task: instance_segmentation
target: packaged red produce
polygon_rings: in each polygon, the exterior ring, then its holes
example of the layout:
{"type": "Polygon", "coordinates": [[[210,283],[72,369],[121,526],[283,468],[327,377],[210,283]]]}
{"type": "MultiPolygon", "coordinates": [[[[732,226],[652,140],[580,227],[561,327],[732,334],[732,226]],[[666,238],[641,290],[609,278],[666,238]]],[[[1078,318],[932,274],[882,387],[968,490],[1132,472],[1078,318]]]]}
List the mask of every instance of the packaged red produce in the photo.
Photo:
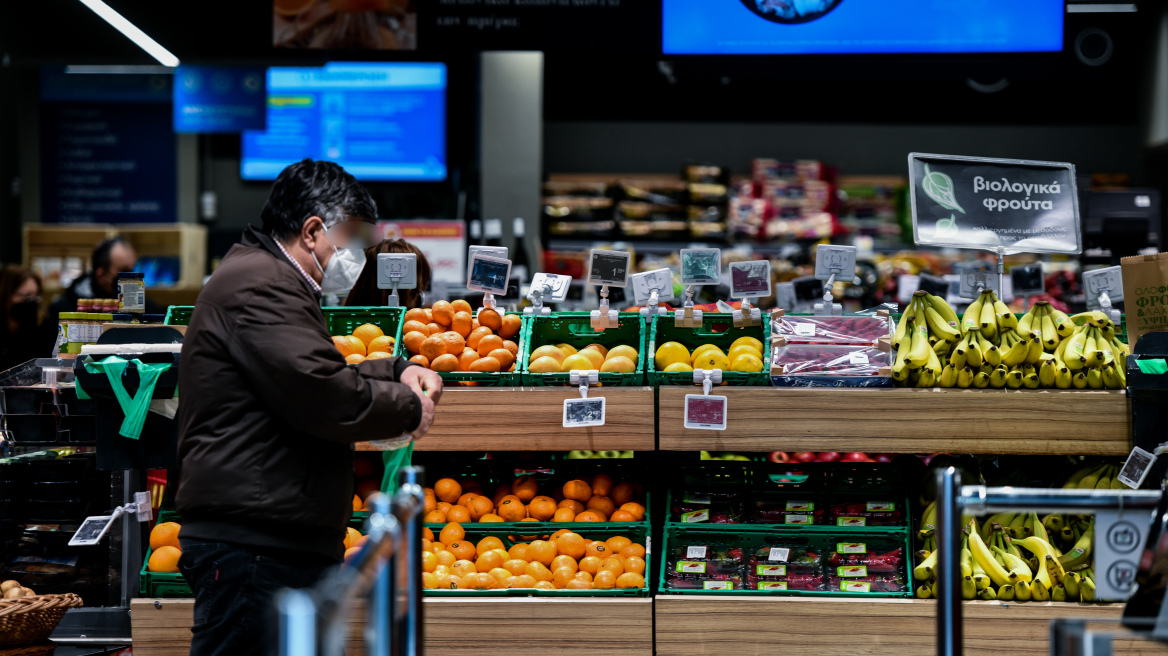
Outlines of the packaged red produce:
{"type": "Polygon", "coordinates": [[[838,576],[827,576],[825,589],[829,591],[854,592],[904,592],[908,589],[904,577],[869,575],[871,576],[842,577],[838,576]]]}
{"type": "Polygon", "coordinates": [[[795,574],[780,578],[756,576],[752,574],[748,575],[746,589],[765,591],[822,591],[826,589],[825,578],[822,573],[817,574],[795,574]]]}
{"type": "Polygon", "coordinates": [[[814,501],[803,499],[771,499],[764,498],[756,500],[753,518],[754,523],[771,524],[801,525],[824,524],[825,510],[814,501]]]}
{"type": "Polygon", "coordinates": [[[715,575],[690,578],[681,578],[671,577],[667,578],[665,587],[669,589],[682,590],[743,590],[743,578],[739,575],[715,575]]]}
{"type": "Polygon", "coordinates": [[[675,493],[671,510],[676,521],[683,523],[742,523],[741,512],[739,511],[740,503],[737,493],[721,489],[719,490],[700,490],[675,493]]]}
{"type": "Polygon", "coordinates": [[[833,503],[828,510],[828,522],[841,527],[886,526],[893,526],[904,525],[905,519],[903,509],[896,502],[884,500],[833,503]]]}
{"type": "Polygon", "coordinates": [[[762,572],[758,570],[758,566],[782,565],[789,572],[799,572],[820,571],[823,561],[823,555],[817,550],[811,549],[805,544],[796,544],[786,541],[775,544],[768,544],[758,548],[754,553],[749,563],[749,570],[762,577],[762,572]]]}
{"type": "Polygon", "coordinates": [[[709,545],[689,544],[673,549],[667,571],[670,577],[700,578],[716,575],[740,575],[745,558],[743,550],[738,547],[729,547],[713,544],[709,545]]]}
{"type": "Polygon", "coordinates": [[[892,322],[888,314],[857,316],[791,316],[777,310],[771,314],[771,333],[774,338],[781,337],[789,344],[876,345],[880,338],[890,336],[892,329],[892,322]]]}
{"type": "Polygon", "coordinates": [[[885,375],[891,363],[890,354],[880,348],[871,346],[804,345],[787,344],[772,349],[772,377],[779,376],[879,377],[885,375]]]}
{"type": "Polygon", "coordinates": [[[887,574],[902,575],[905,571],[905,553],[903,547],[892,547],[888,544],[857,542],[838,542],[828,558],[828,568],[840,577],[857,576],[865,576],[871,574],[887,574]]]}

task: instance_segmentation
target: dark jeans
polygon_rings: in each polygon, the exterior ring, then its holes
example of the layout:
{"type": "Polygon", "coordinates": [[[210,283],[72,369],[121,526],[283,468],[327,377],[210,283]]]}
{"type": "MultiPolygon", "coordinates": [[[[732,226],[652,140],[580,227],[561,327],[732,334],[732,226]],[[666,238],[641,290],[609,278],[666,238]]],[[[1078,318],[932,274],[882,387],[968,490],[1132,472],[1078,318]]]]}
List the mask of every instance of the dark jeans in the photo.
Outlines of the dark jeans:
{"type": "Polygon", "coordinates": [[[194,616],[190,656],[265,656],[276,652],[274,594],[283,587],[304,588],[314,584],[333,566],[326,558],[300,553],[278,553],[232,544],[180,538],[182,548],[179,569],[195,595],[194,616]]]}

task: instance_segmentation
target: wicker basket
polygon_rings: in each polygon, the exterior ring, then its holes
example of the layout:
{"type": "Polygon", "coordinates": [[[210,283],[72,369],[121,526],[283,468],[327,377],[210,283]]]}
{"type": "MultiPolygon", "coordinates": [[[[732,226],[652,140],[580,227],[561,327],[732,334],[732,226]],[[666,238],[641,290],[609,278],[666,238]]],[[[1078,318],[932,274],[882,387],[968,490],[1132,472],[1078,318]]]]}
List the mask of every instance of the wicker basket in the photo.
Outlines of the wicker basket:
{"type": "Polygon", "coordinates": [[[6,600],[0,600],[0,646],[15,645],[46,640],[53,631],[67,610],[83,606],[81,599],[77,594],[62,594],[58,595],[45,595],[6,600]]]}

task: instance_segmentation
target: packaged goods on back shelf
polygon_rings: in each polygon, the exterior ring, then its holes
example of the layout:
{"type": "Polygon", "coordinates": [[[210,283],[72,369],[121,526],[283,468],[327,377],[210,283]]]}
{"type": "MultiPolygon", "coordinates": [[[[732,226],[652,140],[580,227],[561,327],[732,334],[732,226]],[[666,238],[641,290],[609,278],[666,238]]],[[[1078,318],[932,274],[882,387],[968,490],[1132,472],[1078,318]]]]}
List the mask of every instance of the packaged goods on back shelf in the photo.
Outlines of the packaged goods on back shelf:
{"type": "Polygon", "coordinates": [[[841,316],[789,316],[781,311],[772,312],[771,333],[776,339],[780,337],[790,344],[876,345],[881,337],[889,337],[892,333],[892,323],[889,315],[841,316]]]}

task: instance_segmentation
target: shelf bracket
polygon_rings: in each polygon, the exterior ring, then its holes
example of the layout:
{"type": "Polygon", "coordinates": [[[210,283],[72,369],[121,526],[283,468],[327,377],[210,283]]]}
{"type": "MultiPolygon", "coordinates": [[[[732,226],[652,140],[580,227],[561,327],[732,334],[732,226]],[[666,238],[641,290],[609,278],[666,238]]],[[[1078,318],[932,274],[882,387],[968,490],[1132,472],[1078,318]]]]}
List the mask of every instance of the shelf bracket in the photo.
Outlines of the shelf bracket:
{"type": "Polygon", "coordinates": [[[649,300],[646,305],[640,309],[640,314],[645,318],[646,324],[650,324],[654,316],[664,316],[666,313],[666,308],[660,304],[658,290],[654,289],[650,292],[649,300]]]}
{"type": "Polygon", "coordinates": [[[551,285],[546,284],[538,288],[532,288],[528,295],[529,300],[531,300],[533,305],[523,310],[524,315],[536,315],[547,316],[551,314],[551,309],[543,306],[543,300],[546,294],[552,293],[552,289],[551,285]]]}
{"type": "Polygon", "coordinates": [[[694,384],[701,384],[703,388],[703,394],[707,396],[711,393],[713,384],[720,384],[722,381],[722,369],[697,369],[693,371],[694,384]]]}
{"type": "Polygon", "coordinates": [[[743,298],[741,302],[741,309],[732,310],[733,321],[733,325],[740,328],[761,325],[761,310],[752,306],[750,302],[750,298],[743,298]]]}
{"type": "Polygon", "coordinates": [[[824,284],[823,302],[814,304],[814,310],[816,314],[836,316],[842,316],[842,305],[834,302],[832,291],[837,273],[832,272],[824,284]]]}
{"type": "Polygon", "coordinates": [[[570,384],[577,385],[582,398],[588,398],[588,392],[589,386],[598,384],[598,370],[570,370],[570,384]]]}
{"type": "Polygon", "coordinates": [[[695,290],[695,285],[689,285],[685,292],[685,299],[683,304],[683,308],[674,311],[675,327],[694,328],[701,327],[703,318],[703,311],[699,309],[694,309],[693,297],[695,290]]]}
{"type": "Polygon", "coordinates": [[[616,328],[619,324],[619,317],[618,312],[610,308],[608,285],[602,285],[600,292],[600,304],[598,309],[591,312],[591,326],[593,330],[602,331],[608,328],[616,328]]]}

